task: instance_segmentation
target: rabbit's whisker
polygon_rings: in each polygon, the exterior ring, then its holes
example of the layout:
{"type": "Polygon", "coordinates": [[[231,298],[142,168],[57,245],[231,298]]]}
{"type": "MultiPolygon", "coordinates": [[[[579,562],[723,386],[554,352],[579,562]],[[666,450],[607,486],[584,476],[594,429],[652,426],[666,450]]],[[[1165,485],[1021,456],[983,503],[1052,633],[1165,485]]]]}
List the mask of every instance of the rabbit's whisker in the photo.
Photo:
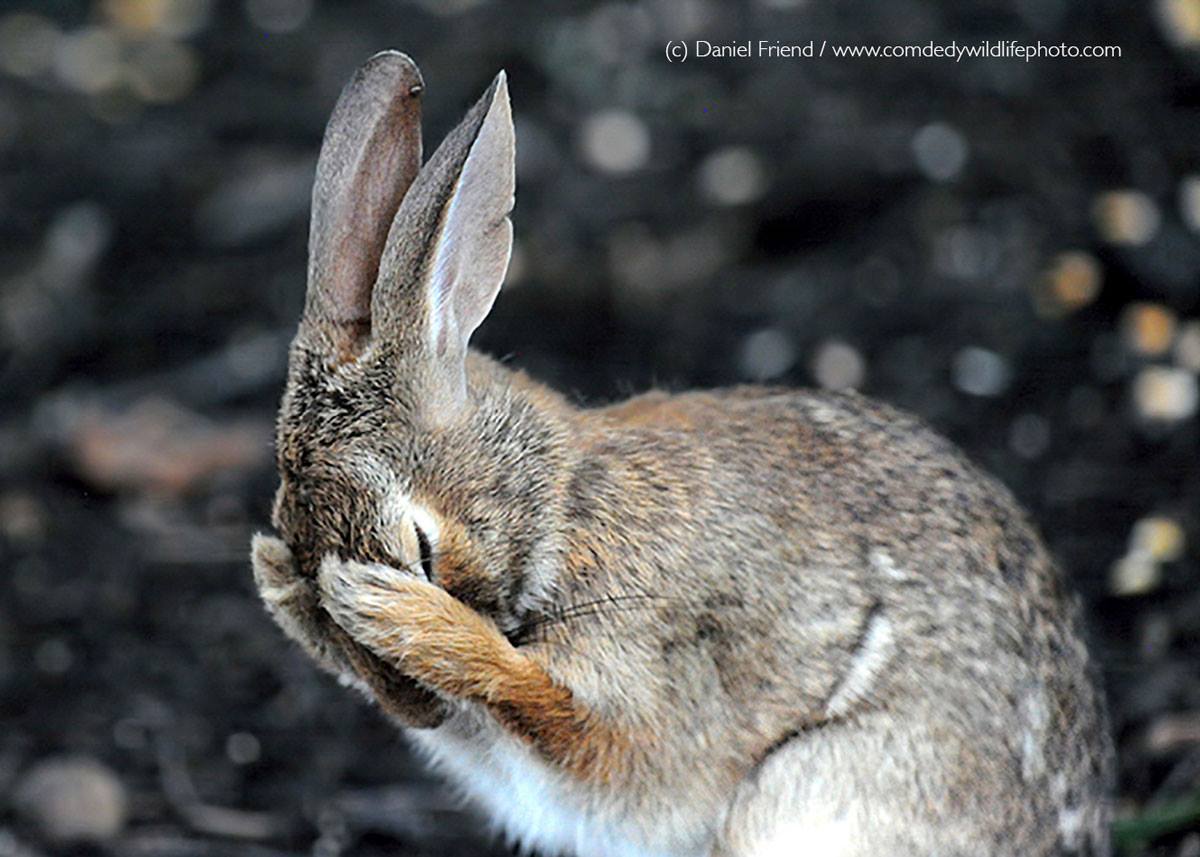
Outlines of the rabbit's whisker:
{"type": "Polygon", "coordinates": [[[638,610],[649,610],[672,604],[682,604],[689,605],[694,603],[683,599],[645,594],[626,594],[606,597],[553,609],[547,614],[525,624],[521,629],[522,633],[529,633],[552,626],[581,619],[611,615],[638,610]]]}

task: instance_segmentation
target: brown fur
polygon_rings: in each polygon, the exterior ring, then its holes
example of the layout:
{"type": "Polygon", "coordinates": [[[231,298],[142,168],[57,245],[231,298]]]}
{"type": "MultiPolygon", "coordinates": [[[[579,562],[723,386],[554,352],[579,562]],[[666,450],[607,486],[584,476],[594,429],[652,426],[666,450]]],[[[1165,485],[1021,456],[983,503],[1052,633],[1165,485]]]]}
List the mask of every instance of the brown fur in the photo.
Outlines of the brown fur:
{"type": "Polygon", "coordinates": [[[479,111],[499,109],[496,84],[435,157],[441,179],[416,179],[384,252],[391,305],[353,361],[344,361],[327,322],[306,316],[293,347],[277,437],[281,483],[273,520],[284,542],[260,536],[253,551],[260,591],[282,628],[328,668],[364,678],[386,709],[408,726],[436,726],[449,747],[475,747],[481,776],[508,776],[487,766],[490,749],[516,738],[566,807],[584,819],[574,839],[505,822],[543,848],[574,847],[584,854],[757,854],[794,825],[837,840],[825,853],[937,855],[1106,855],[1111,746],[1075,606],[1041,542],[1007,491],[916,419],[858,396],[747,387],[672,396],[656,391],[608,408],[579,411],[553,392],[473,351],[456,361],[429,343],[431,255],[454,225],[445,209],[455,194],[472,194],[481,211],[507,212],[504,185],[462,187],[463,163],[482,147],[507,152],[479,111]],[[420,557],[414,527],[436,526],[434,555],[420,557]]]}
{"type": "Polygon", "coordinates": [[[451,698],[476,701],[488,707],[497,720],[531,743],[538,751],[582,778],[611,779],[611,766],[619,762],[625,738],[576,705],[570,690],[554,681],[538,663],[513,647],[492,623],[441,588],[416,578],[397,577],[392,568],[332,561],[323,566],[321,582],[327,608],[340,626],[355,629],[363,642],[395,663],[403,672],[451,698]]]}

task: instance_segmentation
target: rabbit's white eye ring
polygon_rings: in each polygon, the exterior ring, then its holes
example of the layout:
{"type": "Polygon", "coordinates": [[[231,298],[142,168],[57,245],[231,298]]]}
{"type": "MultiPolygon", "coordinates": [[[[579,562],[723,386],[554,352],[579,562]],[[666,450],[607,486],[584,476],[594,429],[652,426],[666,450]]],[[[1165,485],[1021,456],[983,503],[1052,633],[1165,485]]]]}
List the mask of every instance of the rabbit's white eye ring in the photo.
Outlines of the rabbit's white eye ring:
{"type": "Polygon", "coordinates": [[[419,546],[420,561],[421,567],[428,581],[433,582],[433,553],[431,544],[428,537],[423,529],[419,525],[414,522],[413,526],[419,546]]]}

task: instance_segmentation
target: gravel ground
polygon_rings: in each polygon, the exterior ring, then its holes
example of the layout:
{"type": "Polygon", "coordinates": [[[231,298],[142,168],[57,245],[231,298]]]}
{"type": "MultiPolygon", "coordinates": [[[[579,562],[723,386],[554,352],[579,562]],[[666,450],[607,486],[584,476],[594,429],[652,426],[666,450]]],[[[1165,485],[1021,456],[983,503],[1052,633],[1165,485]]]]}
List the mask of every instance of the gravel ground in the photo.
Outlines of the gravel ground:
{"type": "Polygon", "coordinates": [[[0,8],[0,563],[0,855],[436,855],[506,853],[410,755],[393,729],[289,647],[256,603],[246,555],[250,533],[267,525],[274,483],[270,438],[286,346],[302,303],[308,197],[320,132],[342,82],[373,51],[394,46],[413,54],[425,71],[427,143],[438,141],[500,66],[508,69],[520,144],[516,255],[508,285],[476,344],[593,403],[658,384],[678,388],[755,380],[856,388],[921,414],[1009,484],[1031,511],[1087,605],[1121,752],[1118,839],[1124,854],[1200,856],[1200,420],[1200,3],[862,0],[575,2],[398,2],[54,0],[0,8]],[[721,44],[750,39],[796,44],[976,44],[982,40],[1120,46],[1120,59],[666,59],[667,40],[721,44]]]}

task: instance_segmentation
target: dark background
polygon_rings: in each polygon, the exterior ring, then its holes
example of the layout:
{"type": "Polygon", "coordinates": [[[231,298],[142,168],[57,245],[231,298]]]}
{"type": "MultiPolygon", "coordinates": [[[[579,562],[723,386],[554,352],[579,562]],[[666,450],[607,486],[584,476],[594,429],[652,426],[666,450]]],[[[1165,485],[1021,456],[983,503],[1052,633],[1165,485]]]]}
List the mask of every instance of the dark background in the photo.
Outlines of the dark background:
{"type": "Polygon", "coordinates": [[[1126,853],[1200,856],[1200,492],[1196,390],[1200,361],[1200,3],[1048,0],[718,2],[714,0],[312,3],[307,0],[49,2],[0,5],[0,704],[0,855],[68,853],[195,855],[477,854],[492,846],[374,710],[318,672],[274,628],[255,599],[247,556],[250,532],[267,526],[274,483],[270,429],[304,285],[308,197],[321,130],[343,81],[373,52],[394,46],[411,54],[425,71],[428,151],[502,66],[509,72],[520,151],[514,270],[476,344],[593,403],[650,386],[708,386],[762,378],[797,385],[852,386],[921,414],[1004,480],[1030,509],[1087,604],[1121,751],[1118,839],[1126,853]],[[666,41],[761,39],[803,43],[921,44],[1005,39],[1121,46],[1120,59],[665,60],[666,41]]]}

